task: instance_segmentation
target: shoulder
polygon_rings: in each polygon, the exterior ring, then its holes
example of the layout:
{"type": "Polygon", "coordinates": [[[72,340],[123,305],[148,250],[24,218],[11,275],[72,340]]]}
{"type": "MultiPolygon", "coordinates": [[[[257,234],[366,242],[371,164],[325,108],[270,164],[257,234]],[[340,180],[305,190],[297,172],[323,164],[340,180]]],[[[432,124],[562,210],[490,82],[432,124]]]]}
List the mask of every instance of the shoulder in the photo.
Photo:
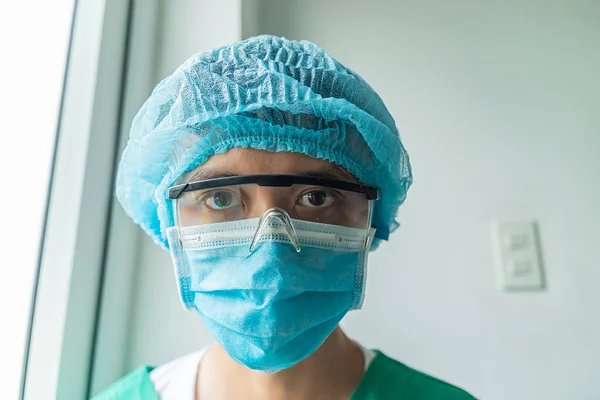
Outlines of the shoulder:
{"type": "Polygon", "coordinates": [[[435,400],[439,399],[450,400],[472,400],[476,398],[465,391],[455,386],[429,375],[411,368],[404,364],[391,358],[376,350],[376,356],[363,378],[353,399],[359,400],[364,399],[375,399],[406,398],[424,400],[435,400]]]}
{"type": "Polygon", "coordinates": [[[143,366],[128,374],[105,390],[93,397],[92,400],[159,400],[159,398],[150,379],[149,375],[153,368],[149,366],[143,366]]]}
{"type": "Polygon", "coordinates": [[[174,399],[183,399],[192,398],[195,389],[197,369],[209,346],[200,351],[180,357],[163,365],[156,367],[143,366],[133,371],[99,394],[92,398],[92,400],[159,400],[159,398],[174,399]]]}
{"type": "Polygon", "coordinates": [[[162,365],[151,371],[149,377],[154,387],[160,398],[171,399],[185,399],[192,398],[195,391],[197,371],[204,356],[207,351],[207,347],[199,351],[183,356],[168,363],[162,365]]]}

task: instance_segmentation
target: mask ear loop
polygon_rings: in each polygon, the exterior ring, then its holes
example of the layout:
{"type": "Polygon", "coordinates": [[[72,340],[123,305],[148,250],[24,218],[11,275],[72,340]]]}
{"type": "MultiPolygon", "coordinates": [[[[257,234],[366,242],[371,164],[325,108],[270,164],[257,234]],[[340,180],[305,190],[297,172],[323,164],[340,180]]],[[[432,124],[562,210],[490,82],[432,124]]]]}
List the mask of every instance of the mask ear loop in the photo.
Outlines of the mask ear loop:
{"type": "Polygon", "coordinates": [[[265,211],[260,218],[257,229],[252,240],[249,250],[251,253],[255,250],[264,232],[268,227],[267,221],[271,218],[275,218],[281,222],[286,229],[288,235],[298,254],[301,250],[298,241],[298,237],[290,217],[286,211],[280,208],[272,208],[265,211]]]}

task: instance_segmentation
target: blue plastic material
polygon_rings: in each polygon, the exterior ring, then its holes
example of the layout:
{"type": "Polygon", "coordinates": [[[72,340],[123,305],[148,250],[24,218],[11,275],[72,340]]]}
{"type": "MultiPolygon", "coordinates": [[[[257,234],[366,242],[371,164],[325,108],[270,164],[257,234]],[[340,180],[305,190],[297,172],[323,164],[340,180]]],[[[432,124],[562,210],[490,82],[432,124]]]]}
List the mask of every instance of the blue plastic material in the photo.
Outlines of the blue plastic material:
{"type": "Polygon", "coordinates": [[[227,152],[230,148],[252,148],[276,152],[290,151],[339,164],[363,183],[379,187],[381,196],[374,209],[373,225],[377,230],[374,247],[399,225],[394,221],[397,210],[404,200],[412,179],[409,158],[399,138],[394,120],[380,98],[362,78],[335,60],[315,44],[305,41],[299,42],[271,36],[259,36],[217,49],[192,56],[171,75],[158,84],[133,121],[128,144],[122,156],[117,177],[116,194],[126,213],[158,243],[167,249],[166,228],[174,225],[174,218],[166,190],[184,173],[207,161],[210,156],[227,152]]]}

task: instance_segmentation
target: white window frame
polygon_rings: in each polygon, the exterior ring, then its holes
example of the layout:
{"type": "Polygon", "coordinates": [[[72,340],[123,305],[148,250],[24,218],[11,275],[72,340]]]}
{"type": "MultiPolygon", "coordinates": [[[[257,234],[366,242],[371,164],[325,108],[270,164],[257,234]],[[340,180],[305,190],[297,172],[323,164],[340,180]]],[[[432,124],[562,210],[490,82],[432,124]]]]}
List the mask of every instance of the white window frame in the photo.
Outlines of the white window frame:
{"type": "MultiPolygon", "coordinates": [[[[108,256],[107,243],[109,228],[115,221],[110,217],[114,209],[113,186],[115,163],[120,145],[119,135],[122,105],[124,76],[131,0],[80,0],[75,3],[73,27],[52,178],[34,307],[23,388],[23,397],[27,399],[83,399],[89,396],[93,353],[103,269],[108,256]]],[[[136,234],[130,230],[123,233],[134,238],[136,234]]],[[[124,260],[132,257],[123,254],[124,260]]]]}

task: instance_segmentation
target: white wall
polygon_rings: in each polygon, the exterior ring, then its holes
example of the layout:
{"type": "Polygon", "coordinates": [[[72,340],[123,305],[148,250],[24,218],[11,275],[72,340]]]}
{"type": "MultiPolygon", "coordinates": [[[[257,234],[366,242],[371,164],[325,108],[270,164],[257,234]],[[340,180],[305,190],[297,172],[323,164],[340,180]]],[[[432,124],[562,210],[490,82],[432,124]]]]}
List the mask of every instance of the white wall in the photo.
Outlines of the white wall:
{"type": "MultiPolygon", "coordinates": [[[[395,117],[414,166],[415,182],[400,213],[401,229],[372,256],[364,311],[349,314],[343,323],[351,336],[410,365],[464,387],[483,399],[600,399],[600,313],[596,310],[600,302],[600,155],[600,1],[439,1],[266,0],[259,15],[264,32],[314,41],[363,76],[383,97],[395,117]],[[509,217],[538,219],[548,288],[543,292],[503,293],[495,287],[489,228],[490,220],[509,217]]],[[[129,368],[141,363],[159,363],[205,345],[211,339],[195,315],[185,312],[179,305],[169,257],[144,238],[140,243],[140,260],[128,359],[129,368]]],[[[238,2],[198,3],[172,0],[164,10],[157,73],[157,81],[194,51],[235,40],[239,32],[227,24],[240,17],[235,10],[216,12],[238,2]],[[204,29],[194,16],[213,29],[210,39],[200,33],[204,29]]]]}

